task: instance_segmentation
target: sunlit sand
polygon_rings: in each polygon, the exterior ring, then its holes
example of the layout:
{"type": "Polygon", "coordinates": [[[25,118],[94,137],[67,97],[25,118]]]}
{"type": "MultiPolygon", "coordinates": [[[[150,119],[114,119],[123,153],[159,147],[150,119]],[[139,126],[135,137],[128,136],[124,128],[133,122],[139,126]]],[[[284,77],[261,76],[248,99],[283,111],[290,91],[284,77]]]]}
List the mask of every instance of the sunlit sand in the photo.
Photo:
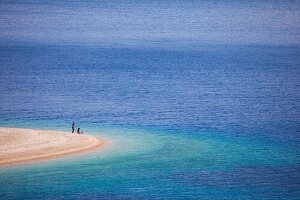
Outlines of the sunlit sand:
{"type": "Polygon", "coordinates": [[[86,135],[75,134],[57,131],[34,130],[28,129],[10,128],[6,128],[0,127],[0,166],[6,166],[20,164],[39,160],[60,157],[66,155],[80,153],[94,149],[105,145],[105,140],[86,135]]]}

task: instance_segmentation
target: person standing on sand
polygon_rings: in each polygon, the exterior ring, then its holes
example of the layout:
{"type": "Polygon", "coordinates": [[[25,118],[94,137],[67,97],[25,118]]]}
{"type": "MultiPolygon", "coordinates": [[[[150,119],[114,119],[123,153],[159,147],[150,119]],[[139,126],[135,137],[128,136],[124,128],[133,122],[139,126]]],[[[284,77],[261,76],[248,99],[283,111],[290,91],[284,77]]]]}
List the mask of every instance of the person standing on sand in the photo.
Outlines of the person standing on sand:
{"type": "Polygon", "coordinates": [[[75,127],[75,122],[73,122],[72,125],[72,133],[74,133],[75,127]]]}

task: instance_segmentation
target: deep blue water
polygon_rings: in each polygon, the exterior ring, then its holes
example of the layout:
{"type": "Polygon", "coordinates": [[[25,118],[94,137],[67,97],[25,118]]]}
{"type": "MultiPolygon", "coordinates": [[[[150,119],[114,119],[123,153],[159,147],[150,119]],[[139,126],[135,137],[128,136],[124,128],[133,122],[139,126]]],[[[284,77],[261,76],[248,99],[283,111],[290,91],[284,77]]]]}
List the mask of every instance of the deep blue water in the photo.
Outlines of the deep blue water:
{"type": "Polygon", "coordinates": [[[72,120],[86,133],[106,138],[111,144],[99,151],[9,168],[0,168],[0,199],[252,199],[300,199],[300,20],[300,2],[292,0],[247,1],[243,0],[177,1],[120,0],[84,1],[25,1],[1,0],[0,8],[0,126],[70,131],[72,120]]]}
{"type": "Polygon", "coordinates": [[[73,120],[87,133],[105,137],[113,143],[102,151],[81,156],[49,161],[0,170],[0,199],[48,199],[93,199],[97,198],[130,199],[142,198],[175,199],[197,198],[204,199],[298,199],[300,188],[299,166],[300,94],[299,48],[278,46],[237,46],[207,45],[191,50],[170,50],[155,48],[104,48],[94,46],[34,45],[7,45],[0,48],[1,85],[0,112],[0,126],[23,127],[69,131],[73,120]]]}

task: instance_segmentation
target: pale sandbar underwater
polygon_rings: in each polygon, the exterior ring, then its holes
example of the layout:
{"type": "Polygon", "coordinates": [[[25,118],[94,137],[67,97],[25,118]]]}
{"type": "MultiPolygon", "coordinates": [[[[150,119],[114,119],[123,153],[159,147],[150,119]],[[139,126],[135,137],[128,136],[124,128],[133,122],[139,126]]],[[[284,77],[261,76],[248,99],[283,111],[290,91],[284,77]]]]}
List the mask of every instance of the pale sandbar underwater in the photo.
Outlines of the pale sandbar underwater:
{"type": "Polygon", "coordinates": [[[101,149],[83,154],[0,169],[0,199],[300,199],[300,158],[299,145],[300,115],[299,22],[299,3],[292,1],[247,2],[225,1],[198,2],[190,1],[185,4],[179,1],[169,2],[104,1],[100,3],[86,2],[70,2],[38,3],[30,1],[24,3],[0,2],[1,15],[0,76],[0,126],[64,131],[71,132],[71,125],[74,120],[85,133],[108,139],[110,144],[101,149]]]}

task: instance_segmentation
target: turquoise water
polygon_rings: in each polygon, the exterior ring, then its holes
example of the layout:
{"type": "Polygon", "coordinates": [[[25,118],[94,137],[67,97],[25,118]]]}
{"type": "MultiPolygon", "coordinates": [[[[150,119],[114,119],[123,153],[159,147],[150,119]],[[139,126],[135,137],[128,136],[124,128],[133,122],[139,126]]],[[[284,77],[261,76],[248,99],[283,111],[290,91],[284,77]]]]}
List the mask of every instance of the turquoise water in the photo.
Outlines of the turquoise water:
{"type": "Polygon", "coordinates": [[[108,146],[98,151],[76,156],[41,162],[22,166],[0,169],[0,199],[199,199],[299,199],[299,166],[300,162],[299,145],[299,49],[294,47],[281,47],[209,46],[201,50],[169,51],[158,49],[145,50],[141,49],[115,49],[84,46],[66,46],[15,45],[1,47],[1,73],[0,126],[70,131],[72,121],[86,133],[106,138],[109,142],[108,146]]]}
{"type": "MultiPolygon", "coordinates": [[[[261,138],[239,136],[237,135],[223,134],[217,131],[206,131],[188,134],[178,131],[130,128],[111,128],[94,125],[86,128],[86,132],[107,139],[110,143],[102,149],[77,156],[71,156],[54,160],[44,161],[0,170],[1,184],[1,198],[6,199],[102,199],[146,199],[150,198],[167,199],[205,198],[220,199],[230,199],[234,198],[245,199],[297,199],[299,195],[299,157],[298,150],[287,144],[261,138]]],[[[53,126],[45,122],[36,124],[31,122],[31,126],[37,128],[53,126]]]]}
{"type": "Polygon", "coordinates": [[[53,130],[71,131],[72,121],[86,133],[107,139],[110,143],[101,149],[83,154],[7,168],[0,168],[0,199],[252,199],[300,199],[300,57],[299,16],[300,4],[296,1],[225,1],[221,0],[203,1],[83,1],[44,1],[40,3],[28,0],[23,2],[0,1],[0,126],[53,130]]]}
{"type": "Polygon", "coordinates": [[[1,47],[1,117],[0,122],[1,126],[70,131],[72,120],[86,133],[106,138],[110,143],[101,150],[85,154],[9,168],[0,168],[0,199],[200,199],[299,199],[299,165],[300,161],[299,146],[299,49],[294,47],[217,46],[209,46],[201,50],[169,51],[158,49],[145,50],[141,49],[115,49],[86,46],[66,46],[15,45],[1,47]]]}

